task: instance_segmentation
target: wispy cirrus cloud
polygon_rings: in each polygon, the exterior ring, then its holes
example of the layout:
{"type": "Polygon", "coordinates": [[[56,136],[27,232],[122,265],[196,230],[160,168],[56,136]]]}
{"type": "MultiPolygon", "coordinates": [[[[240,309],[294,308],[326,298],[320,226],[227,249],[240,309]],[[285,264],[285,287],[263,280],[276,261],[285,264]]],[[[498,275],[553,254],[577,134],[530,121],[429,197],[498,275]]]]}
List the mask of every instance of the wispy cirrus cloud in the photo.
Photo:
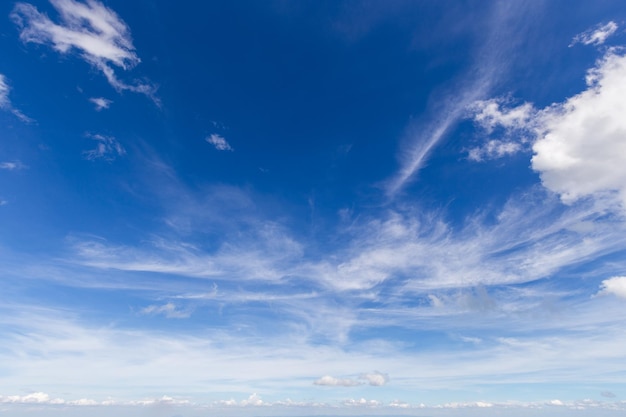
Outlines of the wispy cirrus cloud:
{"type": "Polygon", "coordinates": [[[8,161],[0,162],[0,169],[7,170],[11,171],[25,169],[29,167],[27,166],[20,161],[18,160],[14,160],[16,161],[8,161]]]}
{"type": "Polygon", "coordinates": [[[226,140],[225,138],[218,134],[212,134],[205,139],[205,141],[214,146],[216,150],[223,151],[234,151],[234,150],[231,146],[226,140]]]}
{"type": "Polygon", "coordinates": [[[124,21],[112,10],[96,0],[88,0],[84,3],[74,0],[49,0],[59,14],[60,20],[56,23],[30,3],[16,3],[10,17],[20,29],[20,37],[23,42],[48,45],[63,55],[76,50],[84,60],[101,71],[113,87],[120,92],[125,90],[145,94],[159,105],[159,101],[155,96],[156,88],[153,84],[146,82],[125,83],[118,78],[113,67],[117,67],[126,70],[133,68],[140,62],[133,45],[130,30],[124,21]]]}
{"type": "Polygon", "coordinates": [[[30,118],[24,114],[19,110],[14,108],[9,98],[10,88],[6,78],[3,74],[0,74],[0,109],[11,112],[18,118],[22,121],[26,123],[32,123],[33,119],[30,118]]]}
{"type": "Polygon", "coordinates": [[[162,315],[168,318],[174,318],[178,319],[187,318],[191,316],[191,312],[189,311],[179,309],[174,303],[169,302],[162,305],[151,305],[144,308],[140,310],[140,313],[146,315],[162,315]]]}
{"type": "Polygon", "coordinates": [[[618,30],[618,25],[614,21],[610,21],[605,24],[599,24],[575,36],[569,46],[571,47],[579,43],[586,45],[592,45],[597,46],[601,45],[611,36],[618,30]]]}
{"type": "Polygon", "coordinates": [[[480,47],[474,52],[473,63],[461,78],[452,83],[453,87],[439,92],[439,97],[435,98],[428,112],[430,116],[417,123],[412,124],[408,129],[399,156],[400,166],[395,175],[385,183],[386,194],[393,197],[409,182],[424,165],[433,148],[451,133],[452,129],[466,116],[468,107],[485,97],[506,71],[508,64],[507,54],[514,46],[518,40],[514,31],[515,26],[523,24],[524,10],[522,6],[510,3],[497,3],[490,12],[488,30],[480,36],[480,47]],[[516,22],[511,21],[512,16],[516,16],[516,22]]]}
{"type": "Polygon", "coordinates": [[[115,159],[119,156],[123,156],[126,152],[122,145],[113,137],[97,134],[88,134],[87,137],[97,142],[96,146],[94,149],[83,152],[84,157],[89,160],[94,160],[101,159],[111,161],[115,159]]]}

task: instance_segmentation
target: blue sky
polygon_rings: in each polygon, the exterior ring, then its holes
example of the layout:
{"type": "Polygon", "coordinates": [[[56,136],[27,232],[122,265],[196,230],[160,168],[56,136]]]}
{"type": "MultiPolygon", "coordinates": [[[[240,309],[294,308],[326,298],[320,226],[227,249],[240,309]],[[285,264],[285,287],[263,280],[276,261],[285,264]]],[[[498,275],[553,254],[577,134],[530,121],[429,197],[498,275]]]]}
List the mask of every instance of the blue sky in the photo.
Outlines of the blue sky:
{"type": "Polygon", "coordinates": [[[621,1],[382,1],[286,1],[244,2],[51,0],[1,3],[0,19],[0,410],[11,415],[178,416],[235,415],[430,415],[614,416],[626,410],[626,10],[621,1]]]}

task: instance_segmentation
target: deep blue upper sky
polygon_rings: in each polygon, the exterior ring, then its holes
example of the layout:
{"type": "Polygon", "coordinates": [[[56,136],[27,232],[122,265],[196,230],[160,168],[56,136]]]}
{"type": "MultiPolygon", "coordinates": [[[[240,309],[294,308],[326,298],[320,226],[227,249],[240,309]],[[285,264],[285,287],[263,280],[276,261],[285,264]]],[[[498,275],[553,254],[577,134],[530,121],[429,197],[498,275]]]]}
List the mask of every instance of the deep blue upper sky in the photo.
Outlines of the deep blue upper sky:
{"type": "Polygon", "coordinates": [[[624,303],[626,299],[626,118],[626,9],[620,1],[371,1],[157,1],[44,0],[2,3],[0,12],[0,347],[0,409],[19,416],[32,403],[38,415],[80,415],[86,405],[94,415],[135,415],[139,406],[149,415],[218,413],[247,414],[437,414],[498,412],[549,415],[578,408],[594,413],[625,409],[624,303]]]}

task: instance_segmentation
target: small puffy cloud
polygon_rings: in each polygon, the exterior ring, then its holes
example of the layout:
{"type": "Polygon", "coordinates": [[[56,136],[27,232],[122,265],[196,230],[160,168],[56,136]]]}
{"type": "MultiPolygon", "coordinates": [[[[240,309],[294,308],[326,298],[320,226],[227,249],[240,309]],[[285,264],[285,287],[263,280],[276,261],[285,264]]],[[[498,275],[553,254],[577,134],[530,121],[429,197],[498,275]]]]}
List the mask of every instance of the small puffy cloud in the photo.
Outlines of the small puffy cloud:
{"type": "Polygon", "coordinates": [[[110,84],[118,91],[127,90],[145,94],[157,101],[154,96],[155,87],[147,83],[126,84],[118,79],[113,68],[114,66],[126,70],[135,66],[140,60],[135,51],[128,26],[115,12],[96,0],[88,0],[84,3],[73,0],[50,0],[59,15],[60,20],[56,23],[30,3],[16,3],[10,17],[20,29],[20,39],[26,43],[35,43],[50,46],[62,55],[76,50],[84,60],[98,69],[104,74],[110,84]]]}
{"type": "Polygon", "coordinates": [[[156,305],[151,305],[142,309],[140,313],[147,315],[163,315],[167,318],[188,318],[192,314],[188,311],[183,311],[178,309],[176,305],[170,302],[160,306],[156,305]]]}
{"type": "Polygon", "coordinates": [[[476,162],[480,162],[486,160],[490,160],[497,159],[520,152],[522,150],[522,146],[519,142],[495,140],[496,139],[489,141],[481,146],[470,149],[468,153],[468,159],[476,162]]]}
{"type": "Polygon", "coordinates": [[[367,400],[363,398],[357,400],[355,399],[348,399],[343,401],[343,405],[347,406],[366,407],[378,407],[382,405],[382,403],[376,400],[367,400]]]}
{"type": "Polygon", "coordinates": [[[358,379],[346,378],[338,378],[327,375],[319,379],[314,382],[315,385],[324,386],[347,387],[352,387],[362,385],[366,383],[372,386],[384,386],[389,380],[388,375],[375,371],[376,372],[361,374],[358,379]]]}
{"type": "Polygon", "coordinates": [[[613,392],[609,391],[604,391],[600,393],[600,395],[606,398],[615,398],[616,396],[613,392]]]}
{"type": "Polygon", "coordinates": [[[626,203],[626,111],[626,57],[611,51],[587,75],[588,89],[570,98],[560,105],[554,105],[542,111],[537,129],[538,137],[533,146],[532,168],[540,174],[544,186],[560,195],[563,202],[570,203],[584,197],[616,192],[626,203]]]}
{"type": "Polygon", "coordinates": [[[469,110],[473,115],[473,121],[489,135],[497,135],[498,139],[490,139],[480,146],[468,150],[468,159],[476,162],[497,159],[523,151],[527,149],[529,140],[528,135],[529,128],[537,111],[529,102],[516,107],[507,108],[504,100],[498,99],[475,101],[469,110]]]}
{"type": "Polygon", "coordinates": [[[616,276],[603,281],[602,281],[598,295],[614,295],[621,298],[626,298],[626,276],[616,276]]]}
{"type": "Polygon", "coordinates": [[[377,371],[375,372],[361,375],[361,377],[360,378],[365,380],[372,386],[382,386],[386,384],[389,380],[389,378],[387,374],[385,374],[381,373],[377,371]]]}
{"type": "Polygon", "coordinates": [[[332,377],[327,375],[319,379],[314,382],[315,385],[324,386],[329,386],[350,387],[355,386],[362,385],[362,382],[354,379],[344,378],[346,379],[332,377]]]}
{"type": "Polygon", "coordinates": [[[0,169],[13,171],[14,170],[19,170],[27,168],[28,167],[21,162],[21,161],[17,160],[15,161],[10,161],[0,162],[0,169]]]}
{"type": "Polygon", "coordinates": [[[234,150],[230,145],[225,139],[225,138],[218,134],[212,134],[204,140],[214,146],[217,150],[222,151],[232,151],[234,150]]]}
{"type": "Polygon", "coordinates": [[[63,404],[66,402],[62,399],[58,398],[51,398],[48,394],[41,392],[37,392],[21,396],[17,395],[13,396],[0,396],[0,404],[4,403],[7,404],[63,404]]]}
{"type": "Polygon", "coordinates": [[[519,129],[526,129],[535,112],[534,107],[529,103],[525,103],[519,106],[508,109],[502,99],[477,100],[470,108],[470,112],[474,113],[474,121],[490,133],[494,131],[498,126],[508,130],[519,129]]]}
{"type": "Polygon", "coordinates": [[[96,148],[88,151],[82,152],[86,159],[90,160],[103,159],[109,161],[113,160],[118,156],[123,156],[126,152],[122,146],[114,137],[97,134],[91,134],[87,136],[97,142],[96,148]]]}
{"type": "Polygon", "coordinates": [[[248,399],[241,401],[240,405],[245,406],[261,406],[265,404],[261,398],[258,394],[254,393],[255,394],[250,395],[248,399]]]}
{"type": "Polygon", "coordinates": [[[89,101],[93,103],[95,106],[96,111],[100,111],[104,109],[108,109],[112,103],[112,101],[108,99],[102,97],[98,97],[96,98],[90,98],[89,101]]]}
{"type": "Polygon", "coordinates": [[[598,46],[604,43],[606,39],[615,33],[619,27],[615,22],[611,21],[605,24],[600,24],[593,27],[575,36],[571,42],[570,47],[576,44],[581,43],[585,45],[591,45],[598,46]]]}

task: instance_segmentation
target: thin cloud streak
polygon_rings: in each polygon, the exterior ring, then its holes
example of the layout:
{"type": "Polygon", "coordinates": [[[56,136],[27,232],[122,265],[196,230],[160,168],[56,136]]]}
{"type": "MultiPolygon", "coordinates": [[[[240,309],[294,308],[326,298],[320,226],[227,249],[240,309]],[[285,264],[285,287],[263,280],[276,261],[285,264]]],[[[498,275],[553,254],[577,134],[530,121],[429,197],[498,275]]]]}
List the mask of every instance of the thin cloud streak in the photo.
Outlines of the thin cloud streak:
{"type": "Polygon", "coordinates": [[[455,88],[445,90],[438,99],[437,105],[431,107],[429,111],[432,117],[421,124],[415,124],[410,127],[406,139],[408,143],[400,152],[400,169],[385,185],[385,191],[388,197],[394,198],[425,164],[430,153],[435,146],[448,135],[460,120],[464,118],[470,105],[476,101],[485,97],[506,71],[508,66],[507,54],[513,47],[516,41],[513,26],[522,24],[510,22],[513,16],[518,20],[523,13],[522,7],[503,2],[497,4],[492,11],[490,27],[482,45],[475,54],[473,67],[460,79],[455,82],[455,88]]]}
{"type": "Polygon", "coordinates": [[[32,123],[35,121],[27,116],[19,110],[14,107],[11,102],[9,98],[9,94],[11,89],[7,81],[6,77],[2,74],[0,74],[0,109],[11,112],[13,114],[24,123],[32,123]]]}

